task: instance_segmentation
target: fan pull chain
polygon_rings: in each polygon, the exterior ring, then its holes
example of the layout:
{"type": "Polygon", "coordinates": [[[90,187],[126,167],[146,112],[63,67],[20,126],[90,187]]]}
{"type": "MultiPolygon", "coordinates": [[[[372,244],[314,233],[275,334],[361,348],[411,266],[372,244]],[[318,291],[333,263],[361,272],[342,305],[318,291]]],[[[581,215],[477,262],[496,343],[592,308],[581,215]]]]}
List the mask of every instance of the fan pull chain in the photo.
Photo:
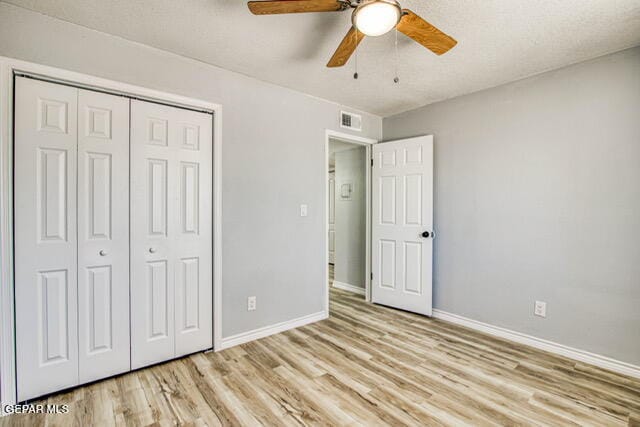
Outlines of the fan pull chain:
{"type": "Polygon", "coordinates": [[[398,84],[399,83],[398,70],[399,65],[398,46],[398,32],[397,27],[396,25],[395,32],[395,74],[394,83],[398,84]]]}
{"type": "Polygon", "coordinates": [[[355,40],[354,41],[356,45],[355,52],[355,72],[353,77],[357,80],[359,76],[358,71],[358,30],[356,26],[356,31],[354,32],[354,36],[355,40]]]}

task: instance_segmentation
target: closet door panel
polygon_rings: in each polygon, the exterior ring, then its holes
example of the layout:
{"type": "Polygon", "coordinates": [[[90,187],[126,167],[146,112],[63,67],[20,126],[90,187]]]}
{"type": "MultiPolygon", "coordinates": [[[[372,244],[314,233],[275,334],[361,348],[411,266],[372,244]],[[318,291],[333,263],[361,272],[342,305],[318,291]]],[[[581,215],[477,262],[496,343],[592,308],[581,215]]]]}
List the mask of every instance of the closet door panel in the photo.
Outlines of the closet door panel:
{"type": "Polygon", "coordinates": [[[77,89],[36,80],[18,77],[16,81],[15,113],[14,204],[15,256],[16,358],[18,399],[22,401],[78,384],[77,292],[76,180],[77,132],[77,89]]]}
{"type": "Polygon", "coordinates": [[[80,90],[78,100],[78,244],[79,374],[80,382],[87,382],[130,370],[129,295],[129,99],[92,91],[80,90]]]}
{"type": "Polygon", "coordinates": [[[131,148],[132,174],[132,232],[131,236],[132,306],[139,309],[132,311],[132,366],[135,368],[212,347],[212,154],[212,115],[135,100],[132,104],[131,148]]]}
{"type": "Polygon", "coordinates": [[[175,236],[176,242],[176,289],[175,297],[176,357],[212,347],[212,116],[208,114],[176,109],[175,114],[175,123],[170,134],[176,142],[175,150],[177,161],[178,180],[176,213],[178,218],[178,225],[175,236]]]}
{"type": "Polygon", "coordinates": [[[175,353],[174,320],[174,252],[173,237],[177,220],[173,209],[177,176],[176,161],[170,148],[168,131],[172,108],[132,99],[131,105],[131,303],[133,307],[131,321],[131,335],[132,339],[131,358],[133,369],[173,358],[175,353]]]}

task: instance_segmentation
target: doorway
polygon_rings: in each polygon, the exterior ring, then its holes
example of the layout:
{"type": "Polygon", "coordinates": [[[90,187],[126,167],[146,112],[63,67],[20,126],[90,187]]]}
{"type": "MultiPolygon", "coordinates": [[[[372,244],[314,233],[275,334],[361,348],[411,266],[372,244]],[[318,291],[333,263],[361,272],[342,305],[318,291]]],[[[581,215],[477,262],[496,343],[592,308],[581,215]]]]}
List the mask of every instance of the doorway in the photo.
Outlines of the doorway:
{"type": "Polygon", "coordinates": [[[326,144],[326,176],[327,214],[326,218],[327,242],[326,248],[327,288],[327,309],[331,289],[337,289],[360,295],[369,300],[370,257],[370,221],[371,145],[376,141],[339,133],[327,131],[326,144]]]}
{"type": "MultiPolygon", "coordinates": [[[[326,265],[326,313],[329,314],[329,291],[334,288],[362,295],[366,301],[428,316],[432,315],[433,261],[433,239],[435,235],[433,228],[433,135],[413,137],[381,143],[327,130],[325,163],[326,167],[326,265]],[[341,252],[340,228],[348,230],[353,236],[355,230],[359,230],[362,217],[356,214],[342,228],[340,203],[358,203],[358,178],[348,174],[340,174],[340,159],[357,157],[356,149],[365,147],[364,168],[365,227],[364,232],[364,266],[358,261],[361,257],[348,253],[343,260],[341,252]],[[364,286],[360,285],[359,275],[364,270],[364,286]]],[[[354,238],[356,249],[361,247],[362,234],[354,238]]]]}

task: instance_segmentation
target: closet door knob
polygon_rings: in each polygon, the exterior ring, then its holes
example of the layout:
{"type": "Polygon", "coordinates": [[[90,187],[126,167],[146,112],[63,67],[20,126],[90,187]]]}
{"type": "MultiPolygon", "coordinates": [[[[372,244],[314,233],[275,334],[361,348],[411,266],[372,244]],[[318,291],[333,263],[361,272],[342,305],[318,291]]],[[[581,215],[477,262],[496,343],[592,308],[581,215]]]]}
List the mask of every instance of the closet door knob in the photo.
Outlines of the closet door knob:
{"type": "Polygon", "coordinates": [[[100,250],[99,253],[100,256],[106,256],[108,254],[106,250],[100,250]]]}
{"type": "Polygon", "coordinates": [[[150,247],[149,250],[150,253],[156,253],[156,249],[152,247],[150,247]]]}

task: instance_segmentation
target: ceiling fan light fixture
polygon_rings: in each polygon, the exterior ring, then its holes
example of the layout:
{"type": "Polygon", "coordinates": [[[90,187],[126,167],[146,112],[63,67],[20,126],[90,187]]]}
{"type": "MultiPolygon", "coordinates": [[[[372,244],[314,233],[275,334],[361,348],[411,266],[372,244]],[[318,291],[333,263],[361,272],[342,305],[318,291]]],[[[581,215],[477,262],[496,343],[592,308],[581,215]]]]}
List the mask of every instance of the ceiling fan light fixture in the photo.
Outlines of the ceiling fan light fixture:
{"type": "Polygon", "coordinates": [[[354,11],[352,18],[353,25],[362,33],[368,36],[379,36],[387,33],[397,26],[400,20],[402,15],[400,4],[395,0],[369,0],[361,3],[354,11]]]}

